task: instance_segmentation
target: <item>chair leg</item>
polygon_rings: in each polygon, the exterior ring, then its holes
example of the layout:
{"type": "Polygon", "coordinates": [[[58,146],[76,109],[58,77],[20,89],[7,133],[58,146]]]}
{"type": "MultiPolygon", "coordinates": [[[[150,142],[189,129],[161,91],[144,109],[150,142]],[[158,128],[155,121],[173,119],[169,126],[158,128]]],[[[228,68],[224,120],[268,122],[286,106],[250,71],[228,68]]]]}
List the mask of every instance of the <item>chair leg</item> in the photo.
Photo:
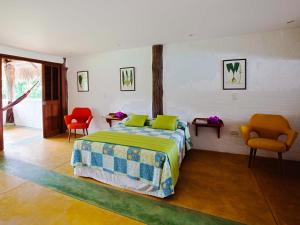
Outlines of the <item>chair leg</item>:
{"type": "Polygon", "coordinates": [[[278,152],[278,161],[279,165],[280,173],[283,174],[283,166],[282,163],[283,165],[282,160],[283,162],[282,157],[282,152],[278,152]]]}
{"type": "Polygon", "coordinates": [[[76,129],[74,129],[75,131],[75,133],[74,136],[76,140],[76,129]]]}
{"type": "Polygon", "coordinates": [[[248,168],[251,168],[251,162],[253,154],[253,148],[250,148],[250,151],[248,164],[248,168]]]}
{"type": "Polygon", "coordinates": [[[252,165],[254,165],[256,156],[257,149],[253,149],[253,158],[252,165]]]}
{"type": "Polygon", "coordinates": [[[83,135],[85,135],[85,129],[81,129],[83,130],[83,135]]]}
{"type": "Polygon", "coordinates": [[[68,129],[68,142],[70,142],[71,129],[68,129]]]}
{"type": "Polygon", "coordinates": [[[88,129],[86,127],[86,133],[88,136],[88,129]]]}

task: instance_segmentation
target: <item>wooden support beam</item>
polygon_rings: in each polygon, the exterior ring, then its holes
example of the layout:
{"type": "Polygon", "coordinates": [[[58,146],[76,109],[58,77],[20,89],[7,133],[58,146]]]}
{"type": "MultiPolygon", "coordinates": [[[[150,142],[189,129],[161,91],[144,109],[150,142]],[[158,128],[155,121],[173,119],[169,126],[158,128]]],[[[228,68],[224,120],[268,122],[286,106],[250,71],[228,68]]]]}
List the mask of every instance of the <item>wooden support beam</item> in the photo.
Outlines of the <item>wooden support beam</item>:
{"type": "Polygon", "coordinates": [[[152,48],[152,117],[155,118],[158,114],[162,115],[163,113],[163,45],[153,45],[152,48]]]}

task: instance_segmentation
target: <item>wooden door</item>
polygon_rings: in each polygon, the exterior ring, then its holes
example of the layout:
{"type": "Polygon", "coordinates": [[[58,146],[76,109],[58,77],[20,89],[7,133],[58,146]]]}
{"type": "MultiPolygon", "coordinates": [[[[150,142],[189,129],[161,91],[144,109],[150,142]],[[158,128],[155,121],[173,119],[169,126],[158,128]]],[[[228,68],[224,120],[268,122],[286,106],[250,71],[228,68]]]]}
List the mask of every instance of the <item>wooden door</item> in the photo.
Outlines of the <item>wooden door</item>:
{"type": "Polygon", "coordinates": [[[64,58],[64,61],[62,65],[61,66],[61,90],[62,108],[62,113],[61,117],[62,123],[62,128],[61,133],[65,133],[66,129],[67,129],[64,120],[64,115],[67,115],[68,113],[68,93],[67,76],[67,72],[68,68],[66,66],[66,58],[64,58]]]}
{"type": "Polygon", "coordinates": [[[54,136],[62,132],[62,110],[61,87],[61,66],[57,65],[47,64],[43,64],[42,69],[42,79],[43,101],[43,134],[44,138],[54,136]]]}

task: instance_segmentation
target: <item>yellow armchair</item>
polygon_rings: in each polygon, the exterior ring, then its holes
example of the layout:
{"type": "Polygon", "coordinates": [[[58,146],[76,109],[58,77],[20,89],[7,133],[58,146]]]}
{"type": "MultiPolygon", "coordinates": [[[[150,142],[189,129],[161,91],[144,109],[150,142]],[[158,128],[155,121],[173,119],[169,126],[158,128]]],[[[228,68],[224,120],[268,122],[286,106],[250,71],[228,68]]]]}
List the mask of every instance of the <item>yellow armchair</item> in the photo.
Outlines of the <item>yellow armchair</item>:
{"type": "Polygon", "coordinates": [[[276,152],[278,153],[279,165],[282,172],[282,153],[288,151],[291,147],[297,137],[298,133],[290,128],[288,121],[283,116],[279,115],[260,114],[256,114],[251,117],[249,124],[240,126],[241,134],[246,145],[250,146],[250,152],[248,166],[250,169],[252,161],[255,159],[257,149],[259,149],[276,152]],[[277,139],[282,135],[286,135],[287,137],[286,141],[281,141],[277,139]],[[251,136],[251,133],[255,133],[255,136],[251,136]]]}

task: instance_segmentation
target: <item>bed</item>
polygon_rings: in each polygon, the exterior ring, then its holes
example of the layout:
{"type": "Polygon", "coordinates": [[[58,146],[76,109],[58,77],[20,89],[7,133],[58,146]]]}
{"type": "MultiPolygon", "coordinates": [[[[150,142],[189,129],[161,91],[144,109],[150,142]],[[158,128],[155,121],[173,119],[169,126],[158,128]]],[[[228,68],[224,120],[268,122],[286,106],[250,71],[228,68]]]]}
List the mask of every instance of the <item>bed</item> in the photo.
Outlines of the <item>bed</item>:
{"type": "Polygon", "coordinates": [[[174,194],[174,189],[178,179],[179,172],[179,168],[186,152],[191,149],[191,139],[187,123],[179,120],[175,131],[158,129],[152,129],[150,125],[152,120],[147,121],[146,126],[142,127],[131,127],[125,126],[126,119],[107,130],[101,131],[78,139],[74,142],[71,164],[74,168],[74,175],[79,176],[92,178],[98,181],[144,194],[163,198],[174,194]]]}

